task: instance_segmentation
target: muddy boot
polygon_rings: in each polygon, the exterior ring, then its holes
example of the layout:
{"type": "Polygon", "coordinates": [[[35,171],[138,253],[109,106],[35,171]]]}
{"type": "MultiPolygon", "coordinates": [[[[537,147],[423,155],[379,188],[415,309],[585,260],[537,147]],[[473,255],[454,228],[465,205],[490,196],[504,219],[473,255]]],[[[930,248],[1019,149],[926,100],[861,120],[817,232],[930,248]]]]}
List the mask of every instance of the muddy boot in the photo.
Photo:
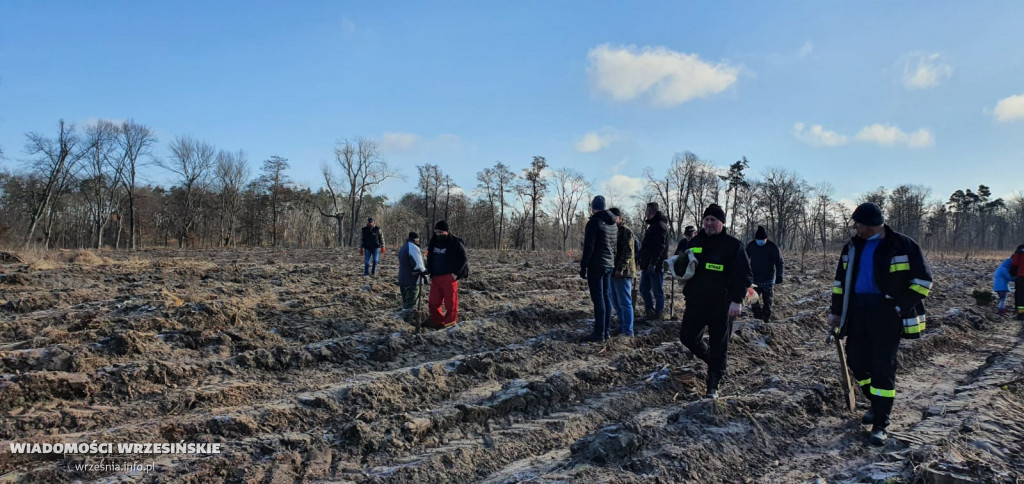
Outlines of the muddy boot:
{"type": "Polygon", "coordinates": [[[722,378],[721,372],[714,370],[708,370],[706,381],[706,398],[717,399],[719,395],[718,387],[722,378]]]}
{"type": "Polygon", "coordinates": [[[582,343],[601,343],[606,341],[602,334],[593,333],[586,337],[581,340],[582,343]]]}
{"type": "MultiPolygon", "coordinates": [[[[870,409],[865,412],[861,419],[861,425],[873,425],[874,421],[874,414],[873,410],[870,409]]],[[[886,418],[885,424],[886,428],[890,422],[888,418],[886,418]]]]}
{"type": "Polygon", "coordinates": [[[872,431],[869,439],[869,443],[874,446],[884,446],[888,437],[888,431],[883,427],[876,427],[878,426],[872,428],[872,431]]]}

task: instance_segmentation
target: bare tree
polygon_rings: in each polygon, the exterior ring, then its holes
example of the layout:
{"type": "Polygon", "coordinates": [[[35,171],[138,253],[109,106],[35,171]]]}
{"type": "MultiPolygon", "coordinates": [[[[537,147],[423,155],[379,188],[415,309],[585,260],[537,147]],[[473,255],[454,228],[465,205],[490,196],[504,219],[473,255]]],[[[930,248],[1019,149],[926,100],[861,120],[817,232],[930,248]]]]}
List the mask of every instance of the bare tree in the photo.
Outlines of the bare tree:
{"type": "Polygon", "coordinates": [[[279,233],[279,220],[280,206],[282,202],[282,198],[286,192],[284,186],[292,181],[285,172],[290,167],[287,159],[274,155],[263,162],[262,170],[263,174],[260,179],[263,184],[267,187],[270,197],[272,228],[271,240],[274,247],[278,246],[280,242],[279,233]]]}
{"type": "Polygon", "coordinates": [[[926,203],[931,190],[919,185],[899,185],[888,195],[886,214],[886,221],[894,229],[914,239],[918,239],[926,217],[926,203]]]}
{"type": "Polygon", "coordinates": [[[399,177],[398,172],[392,168],[384,161],[379,152],[375,141],[359,137],[354,143],[347,140],[338,143],[335,149],[335,158],[341,167],[348,191],[347,198],[349,203],[350,223],[350,229],[348,241],[350,247],[353,243],[365,198],[373,193],[378,186],[387,179],[399,177]]]}
{"type": "Polygon", "coordinates": [[[87,177],[82,181],[82,190],[89,197],[95,247],[100,250],[103,240],[103,233],[117,206],[117,190],[121,183],[123,165],[116,156],[115,151],[118,134],[118,126],[109,121],[101,120],[86,129],[86,145],[88,163],[85,165],[87,177]]]}
{"type": "Polygon", "coordinates": [[[506,195],[510,193],[514,184],[517,175],[503,163],[499,162],[494,166],[494,174],[498,197],[499,210],[498,221],[498,232],[496,248],[500,248],[502,244],[505,220],[505,209],[507,205],[507,199],[506,195]]]}
{"type": "Polygon", "coordinates": [[[335,242],[337,247],[344,246],[344,222],[345,213],[341,208],[342,200],[335,188],[336,183],[330,165],[324,163],[321,168],[322,173],[330,199],[331,206],[329,211],[318,205],[318,210],[322,216],[334,219],[336,224],[336,229],[335,242]]]}
{"type": "Polygon", "coordinates": [[[247,162],[247,154],[240,149],[236,154],[221,150],[217,155],[214,176],[218,191],[220,223],[220,233],[218,243],[226,247],[233,246],[237,243],[235,235],[237,220],[241,207],[242,190],[251,175],[247,162]]]}
{"type": "Polygon", "coordinates": [[[159,163],[161,167],[179,176],[180,187],[183,192],[182,201],[182,219],[179,226],[179,248],[194,245],[191,239],[194,235],[192,232],[198,221],[200,215],[199,208],[200,197],[208,181],[208,176],[213,166],[216,154],[215,148],[207,142],[197,140],[187,135],[178,137],[169,145],[172,155],[172,159],[168,161],[163,161],[159,163]]]}
{"type": "MultiPolygon", "coordinates": [[[[29,247],[40,222],[45,218],[52,220],[49,216],[56,195],[67,182],[79,162],[86,153],[80,146],[81,141],[75,132],[75,127],[61,119],[58,123],[58,138],[49,138],[37,133],[28,133],[26,151],[30,156],[38,156],[31,164],[31,170],[42,180],[39,189],[33,193],[29,227],[24,240],[24,247],[29,247]]],[[[44,247],[49,248],[49,236],[44,247]]]]}
{"type": "Polygon", "coordinates": [[[556,217],[556,223],[561,230],[562,240],[562,251],[567,250],[567,244],[580,203],[587,195],[590,189],[590,185],[579,172],[568,168],[563,168],[556,171],[553,176],[555,189],[554,210],[556,217]]]}
{"type": "Polygon", "coordinates": [[[790,231],[798,221],[799,215],[806,202],[806,183],[798,177],[796,173],[780,168],[769,168],[765,174],[764,179],[760,185],[762,202],[765,206],[769,228],[775,236],[776,241],[782,249],[788,246],[787,242],[796,234],[791,234],[790,231]]]}
{"type": "Polygon", "coordinates": [[[148,126],[136,123],[132,119],[124,122],[120,125],[117,141],[121,148],[120,170],[123,175],[121,180],[126,192],[129,207],[129,240],[128,247],[132,250],[137,249],[136,190],[138,178],[137,171],[143,164],[145,159],[152,156],[151,149],[157,142],[156,136],[148,126]]]}
{"type": "Polygon", "coordinates": [[[541,156],[534,156],[530,168],[524,170],[524,178],[529,184],[529,191],[528,195],[532,209],[531,212],[531,250],[536,250],[536,230],[537,208],[538,205],[547,191],[547,180],[542,174],[543,170],[548,166],[545,158],[541,156]]]}
{"type": "Polygon", "coordinates": [[[726,175],[720,176],[720,179],[727,184],[725,203],[725,211],[727,216],[735,220],[735,214],[729,216],[729,199],[728,195],[730,191],[733,192],[733,205],[735,205],[736,199],[739,189],[749,187],[749,183],[745,179],[743,171],[749,167],[749,162],[745,156],[741,160],[734,162],[730,167],[726,175]]]}

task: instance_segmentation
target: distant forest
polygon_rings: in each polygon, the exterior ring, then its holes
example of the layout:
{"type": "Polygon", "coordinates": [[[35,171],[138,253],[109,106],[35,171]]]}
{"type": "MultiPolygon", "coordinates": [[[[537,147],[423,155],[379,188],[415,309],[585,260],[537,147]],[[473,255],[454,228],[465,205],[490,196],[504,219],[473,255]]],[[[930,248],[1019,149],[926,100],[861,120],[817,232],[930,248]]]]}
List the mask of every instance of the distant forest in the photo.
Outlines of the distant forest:
{"type": "MultiPolygon", "coordinates": [[[[108,248],[128,250],[146,247],[342,247],[359,245],[359,231],[368,216],[374,217],[392,247],[402,242],[410,230],[432,235],[433,223],[444,218],[470,248],[574,250],[580,246],[592,195],[603,194],[627,214],[627,221],[639,235],[644,229],[642,214],[647,202],[656,201],[671,222],[671,238],[677,241],[686,225],[699,226],[700,213],[713,202],[726,208],[729,231],[747,241],[761,224],[782,248],[804,252],[829,250],[849,237],[852,207],[837,200],[831,183],[808,183],[797,173],[778,166],[761,167],[759,176],[751,174],[756,163],[745,158],[721,166],[688,151],[674,155],[665,168],[647,168],[641,193],[628,197],[616,193],[600,193],[577,170],[552,166],[542,155],[517,165],[500,162],[478,169],[476,186],[460,187],[435,164],[421,164],[415,173],[401,173],[384,159],[374,139],[356,138],[337,142],[332,160],[321,167],[323,188],[298,187],[289,177],[290,161],[275,155],[253,166],[244,151],[227,151],[192,136],[178,136],[165,147],[168,157],[154,156],[159,142],[151,127],[135,122],[100,121],[81,128],[60,120],[51,133],[27,133],[23,162],[12,168],[10,146],[5,153],[9,170],[0,172],[0,245],[13,248],[108,248]],[[416,189],[392,201],[379,193],[381,183],[388,179],[417,177],[416,189]],[[139,171],[156,169],[172,174],[173,187],[142,184],[139,171]]],[[[1009,250],[1024,241],[1024,198],[1019,194],[1008,200],[994,198],[985,184],[934,197],[928,187],[910,184],[878,188],[856,202],[873,201],[883,208],[888,225],[916,239],[927,250],[1009,250]]]]}

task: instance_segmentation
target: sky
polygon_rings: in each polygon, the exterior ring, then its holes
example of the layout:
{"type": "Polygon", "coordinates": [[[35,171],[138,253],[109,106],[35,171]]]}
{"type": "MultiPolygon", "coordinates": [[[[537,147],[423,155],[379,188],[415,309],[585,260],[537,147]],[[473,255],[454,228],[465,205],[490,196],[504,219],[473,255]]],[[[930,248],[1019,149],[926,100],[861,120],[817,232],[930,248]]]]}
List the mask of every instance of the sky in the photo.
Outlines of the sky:
{"type": "MultiPolygon", "coordinates": [[[[830,182],[838,198],[851,200],[882,185],[923,184],[944,201],[954,190],[989,185],[996,197],[1024,192],[1024,2],[717,2],[509,1],[503,2],[167,1],[0,1],[0,168],[16,172],[25,166],[25,133],[54,134],[60,118],[83,126],[98,119],[133,120],[153,127],[160,140],[156,155],[168,158],[167,144],[177,136],[190,135],[228,151],[245,150],[254,173],[272,154],[288,158],[294,182],[322,187],[321,164],[334,162],[333,149],[338,140],[376,139],[384,159],[406,177],[387,182],[382,190],[393,199],[415,188],[418,164],[435,163],[467,192],[477,187],[476,172],[499,161],[520,171],[538,154],[553,168],[569,167],[582,173],[600,191],[629,195],[641,187],[645,167],[664,174],[675,154],[689,151],[724,168],[745,155],[752,177],[776,166],[794,171],[811,184],[830,182]]],[[[152,166],[143,174],[151,183],[174,184],[173,175],[152,166]]]]}

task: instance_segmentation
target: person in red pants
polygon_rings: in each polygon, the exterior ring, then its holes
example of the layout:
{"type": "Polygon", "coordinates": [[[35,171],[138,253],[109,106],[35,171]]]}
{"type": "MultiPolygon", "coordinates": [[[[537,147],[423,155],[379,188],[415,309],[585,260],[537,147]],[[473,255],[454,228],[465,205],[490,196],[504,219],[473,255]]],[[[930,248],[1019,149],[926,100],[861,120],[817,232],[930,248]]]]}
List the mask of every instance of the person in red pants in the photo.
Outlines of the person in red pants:
{"type": "Polygon", "coordinates": [[[469,271],[467,254],[463,240],[450,234],[447,222],[443,219],[435,225],[434,236],[429,242],[427,254],[426,268],[431,277],[430,292],[428,302],[428,309],[432,320],[428,326],[434,329],[444,329],[455,325],[458,320],[458,280],[463,279],[468,276],[469,271]],[[445,309],[442,313],[442,304],[445,309]]]}

